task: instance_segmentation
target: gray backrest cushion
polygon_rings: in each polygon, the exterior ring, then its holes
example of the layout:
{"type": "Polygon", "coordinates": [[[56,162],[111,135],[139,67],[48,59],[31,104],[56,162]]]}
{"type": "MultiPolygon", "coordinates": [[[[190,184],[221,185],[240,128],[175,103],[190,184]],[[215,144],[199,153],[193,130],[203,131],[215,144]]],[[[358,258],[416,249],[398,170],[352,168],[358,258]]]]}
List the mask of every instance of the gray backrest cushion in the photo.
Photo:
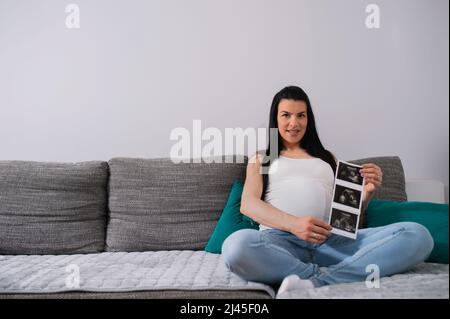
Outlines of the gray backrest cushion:
{"type": "Polygon", "coordinates": [[[146,159],[114,158],[109,161],[110,170],[109,197],[110,220],[107,228],[106,251],[115,251],[175,250],[182,249],[203,250],[213,231],[221,212],[225,206],[228,195],[234,180],[245,178],[246,158],[240,157],[231,158],[234,163],[226,163],[231,157],[221,157],[222,163],[184,163],[174,164],[169,158],[159,159],[146,159]]]}
{"type": "Polygon", "coordinates": [[[107,162],[59,163],[31,162],[18,161],[0,161],[0,254],[69,254],[99,252],[104,250],[106,218],[108,167],[107,162]]]}
{"type": "Polygon", "coordinates": [[[402,163],[399,157],[395,156],[385,156],[383,157],[372,157],[349,161],[358,165],[366,163],[373,163],[379,166],[383,173],[383,179],[381,187],[376,191],[373,198],[375,199],[399,201],[406,201],[407,199],[405,184],[405,177],[402,163]]]}
{"type": "MultiPolygon", "coordinates": [[[[404,171],[402,163],[398,156],[382,156],[378,157],[372,157],[348,161],[360,165],[366,163],[373,163],[379,166],[383,173],[383,179],[381,187],[375,192],[373,199],[400,201],[405,201],[407,200],[404,171]]],[[[366,226],[366,220],[364,212],[360,219],[360,226],[361,228],[366,226]]]]}

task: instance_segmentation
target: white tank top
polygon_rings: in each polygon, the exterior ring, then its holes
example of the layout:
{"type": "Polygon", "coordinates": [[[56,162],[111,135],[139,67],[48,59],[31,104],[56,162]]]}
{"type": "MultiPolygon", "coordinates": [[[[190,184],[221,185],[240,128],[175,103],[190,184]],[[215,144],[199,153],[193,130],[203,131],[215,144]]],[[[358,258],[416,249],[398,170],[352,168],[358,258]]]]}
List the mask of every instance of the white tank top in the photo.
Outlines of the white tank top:
{"type": "MultiPolygon", "coordinates": [[[[277,208],[289,214],[297,216],[313,216],[328,222],[331,205],[334,182],[334,173],[330,165],[326,162],[319,158],[303,159],[297,159],[281,156],[272,162],[269,168],[269,180],[266,194],[265,201],[277,208]]],[[[261,224],[260,230],[270,229],[272,228],[261,224]]]]}

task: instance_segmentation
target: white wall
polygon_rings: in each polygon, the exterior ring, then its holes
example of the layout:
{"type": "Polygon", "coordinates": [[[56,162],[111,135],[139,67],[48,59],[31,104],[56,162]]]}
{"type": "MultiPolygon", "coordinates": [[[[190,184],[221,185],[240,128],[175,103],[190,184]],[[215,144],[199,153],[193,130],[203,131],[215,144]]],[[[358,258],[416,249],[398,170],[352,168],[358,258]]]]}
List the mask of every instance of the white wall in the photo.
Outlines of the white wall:
{"type": "Polygon", "coordinates": [[[105,160],[118,156],[141,157],[167,157],[174,142],[169,140],[171,130],[179,126],[191,128],[193,119],[201,119],[203,127],[266,127],[271,98],[282,87],[293,84],[303,87],[311,97],[322,142],[341,159],[354,159],[368,156],[397,155],[402,158],[407,178],[437,179],[445,183],[448,197],[449,169],[449,40],[449,5],[447,0],[303,0],[159,0],[149,1],[75,0],[81,11],[81,29],[67,29],[65,23],[67,1],[0,0],[0,159],[59,161],[105,160]],[[367,29],[365,8],[370,2],[380,6],[381,29],[367,29]]]}

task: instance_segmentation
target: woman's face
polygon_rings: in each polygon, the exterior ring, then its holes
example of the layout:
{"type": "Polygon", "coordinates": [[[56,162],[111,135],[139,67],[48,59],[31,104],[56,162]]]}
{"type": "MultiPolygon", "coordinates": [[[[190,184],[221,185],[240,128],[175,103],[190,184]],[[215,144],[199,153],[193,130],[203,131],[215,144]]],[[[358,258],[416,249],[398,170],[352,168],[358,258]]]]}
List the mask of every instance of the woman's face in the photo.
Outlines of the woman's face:
{"type": "Polygon", "coordinates": [[[279,132],[283,140],[283,144],[287,147],[297,146],[303,137],[305,133],[307,125],[307,107],[305,101],[299,101],[284,99],[279,102],[277,118],[279,132]]]}

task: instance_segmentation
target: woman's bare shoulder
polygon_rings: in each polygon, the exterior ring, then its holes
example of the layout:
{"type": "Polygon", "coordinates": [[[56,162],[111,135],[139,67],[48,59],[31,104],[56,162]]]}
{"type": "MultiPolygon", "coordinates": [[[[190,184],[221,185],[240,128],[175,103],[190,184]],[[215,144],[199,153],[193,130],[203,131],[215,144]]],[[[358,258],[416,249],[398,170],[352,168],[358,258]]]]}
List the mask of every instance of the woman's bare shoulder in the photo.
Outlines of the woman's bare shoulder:
{"type": "Polygon", "coordinates": [[[329,150],[330,153],[333,157],[337,165],[338,164],[338,160],[337,157],[333,154],[335,153],[333,153],[330,151],[329,150]]]}
{"type": "Polygon", "coordinates": [[[259,151],[255,153],[249,158],[248,164],[254,164],[261,165],[262,162],[264,157],[264,151],[259,151]]]}

